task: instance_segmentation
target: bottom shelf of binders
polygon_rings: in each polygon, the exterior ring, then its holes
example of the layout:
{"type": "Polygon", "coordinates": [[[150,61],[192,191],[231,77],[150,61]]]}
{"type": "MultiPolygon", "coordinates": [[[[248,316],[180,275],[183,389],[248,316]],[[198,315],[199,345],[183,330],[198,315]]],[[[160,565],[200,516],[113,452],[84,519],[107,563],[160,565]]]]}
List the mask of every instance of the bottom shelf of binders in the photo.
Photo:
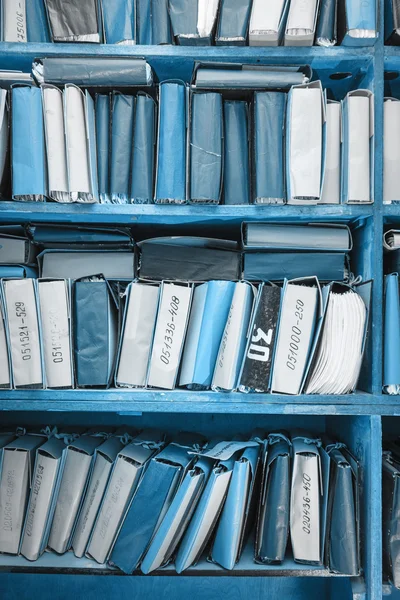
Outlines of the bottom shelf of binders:
{"type": "MultiPolygon", "coordinates": [[[[140,416],[105,413],[14,413],[4,414],[2,428],[19,434],[16,440],[6,443],[15,450],[21,448],[39,432],[30,455],[33,465],[31,486],[26,485],[26,496],[21,495],[19,506],[26,506],[17,540],[6,536],[0,556],[0,572],[17,572],[93,574],[150,573],[155,577],[172,575],[199,576],[344,577],[351,582],[364,576],[367,588],[373,585],[374,559],[374,527],[379,527],[379,515],[380,421],[379,417],[357,416],[197,414],[188,419],[188,414],[144,413],[140,416]],[[104,443],[119,441],[113,455],[108,445],[109,472],[97,513],[92,516],[94,525],[87,543],[77,553],[79,521],[85,514],[86,499],[91,507],[98,484],[94,481],[99,457],[106,457],[104,443]],[[46,479],[46,490],[53,484],[51,501],[47,495],[48,511],[40,529],[34,521],[39,515],[38,488],[44,481],[39,456],[49,456],[54,443],[61,445],[61,465],[56,484],[46,479]],[[140,475],[125,502],[120,521],[114,519],[114,532],[106,549],[100,546],[123,488],[123,484],[140,466],[140,475]],[[334,508],[339,478],[338,466],[342,460],[348,467],[350,491],[346,500],[354,505],[350,516],[334,508]],[[189,473],[194,477],[207,472],[195,502],[177,524],[177,519],[187,497],[186,493],[179,497],[189,473]],[[347,521],[346,532],[350,546],[347,562],[340,562],[344,554],[339,544],[340,528],[347,521]],[[267,539],[278,560],[264,559],[260,544],[267,539]],[[229,478],[219,497],[213,495],[228,472],[229,478]],[[120,458],[125,468],[112,488],[120,458]],[[32,554],[32,541],[33,533],[40,538],[36,543],[37,555],[32,554]],[[174,527],[180,543],[170,545],[174,527]],[[238,522],[233,513],[240,505],[243,509],[238,522]],[[136,557],[130,557],[131,548],[140,548],[136,557]],[[105,501],[109,490],[111,499],[108,507],[105,501]],[[214,476],[213,494],[208,485],[214,476]],[[88,465],[86,475],[82,473],[84,462],[88,465]]],[[[10,480],[10,455],[15,455],[4,443],[0,486],[0,506],[10,500],[9,489],[20,490],[16,464],[10,480]]],[[[9,519],[13,509],[8,506],[6,512],[9,519]]]]}

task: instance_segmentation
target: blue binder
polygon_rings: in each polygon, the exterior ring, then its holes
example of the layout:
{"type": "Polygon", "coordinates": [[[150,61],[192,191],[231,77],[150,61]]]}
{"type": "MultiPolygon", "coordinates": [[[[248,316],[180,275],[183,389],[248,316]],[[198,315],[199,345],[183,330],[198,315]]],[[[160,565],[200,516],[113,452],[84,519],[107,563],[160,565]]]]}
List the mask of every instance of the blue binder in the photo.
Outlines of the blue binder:
{"type": "Polygon", "coordinates": [[[140,204],[153,202],[155,152],[156,136],[156,103],[150,96],[139,92],[136,98],[136,107],[134,121],[133,150],[130,197],[132,202],[140,204]]]}
{"type": "Polygon", "coordinates": [[[133,128],[135,104],[135,97],[114,92],[112,103],[112,130],[111,153],[111,199],[113,203],[121,204],[129,202],[129,190],[131,163],[132,146],[133,128]]]}
{"type": "Polygon", "coordinates": [[[133,499],[124,521],[110,558],[110,564],[117,567],[127,574],[133,573],[140,563],[154,535],[160,519],[168,508],[184,473],[193,459],[192,455],[188,454],[188,449],[174,444],[170,444],[156,456],[152,459],[133,499]]]}
{"type": "Polygon", "coordinates": [[[27,37],[28,42],[33,42],[46,43],[51,42],[51,40],[47,16],[44,3],[44,0],[27,0],[26,5],[27,37]]]}
{"type": "Polygon", "coordinates": [[[250,190],[249,163],[248,104],[244,101],[224,101],[224,204],[232,205],[245,204],[249,204],[250,190]]]}
{"type": "Polygon", "coordinates": [[[191,312],[181,364],[180,385],[186,386],[190,389],[206,389],[210,387],[221,341],[230,309],[235,287],[235,283],[231,281],[210,281],[195,288],[191,312]]]}
{"type": "Polygon", "coordinates": [[[201,203],[218,203],[220,199],[222,178],[222,157],[223,135],[222,95],[214,92],[207,93],[194,93],[191,97],[190,172],[190,198],[192,202],[201,203]]]}
{"type": "Polygon", "coordinates": [[[334,253],[277,253],[273,252],[267,253],[246,253],[244,255],[244,266],[243,279],[250,281],[281,281],[285,278],[292,279],[315,276],[322,281],[343,281],[348,276],[346,265],[346,255],[338,252],[334,253]]]}
{"type": "Polygon", "coordinates": [[[46,194],[46,175],[45,152],[42,94],[39,88],[28,86],[18,86],[12,88],[12,194],[14,200],[27,200],[44,201],[46,194]]]}
{"type": "Polygon", "coordinates": [[[137,0],[136,11],[137,9],[137,44],[144,45],[172,44],[172,37],[169,13],[168,8],[168,0],[137,0]]]}
{"type": "Polygon", "coordinates": [[[135,21],[134,0],[102,0],[102,7],[105,41],[108,44],[135,44],[135,21]]]}
{"type": "Polygon", "coordinates": [[[385,308],[384,331],[384,370],[383,383],[385,391],[396,394],[400,393],[400,312],[399,289],[398,274],[394,273],[385,276],[385,308]]]}
{"type": "Polygon", "coordinates": [[[110,202],[110,164],[109,166],[110,155],[110,95],[104,95],[96,94],[95,101],[96,138],[97,148],[97,157],[98,179],[99,195],[101,203],[110,202]]]}
{"type": "Polygon", "coordinates": [[[159,119],[156,187],[155,199],[157,203],[186,203],[186,86],[183,82],[173,81],[161,83],[159,93],[159,119]]]}
{"type": "Polygon", "coordinates": [[[252,3],[252,0],[222,0],[220,9],[219,18],[215,39],[216,45],[242,46],[246,45],[247,36],[252,3]]]}
{"type": "Polygon", "coordinates": [[[362,2],[354,2],[354,0],[340,0],[339,5],[338,21],[341,33],[340,37],[342,46],[369,46],[374,44],[378,36],[377,25],[377,14],[378,12],[376,0],[370,0],[362,2]],[[358,33],[363,29],[363,34],[358,33]]]}
{"type": "Polygon", "coordinates": [[[254,192],[253,196],[255,204],[283,204],[286,198],[285,191],[285,167],[284,154],[285,128],[286,94],[281,92],[254,92],[254,165],[253,170],[254,192]]]}

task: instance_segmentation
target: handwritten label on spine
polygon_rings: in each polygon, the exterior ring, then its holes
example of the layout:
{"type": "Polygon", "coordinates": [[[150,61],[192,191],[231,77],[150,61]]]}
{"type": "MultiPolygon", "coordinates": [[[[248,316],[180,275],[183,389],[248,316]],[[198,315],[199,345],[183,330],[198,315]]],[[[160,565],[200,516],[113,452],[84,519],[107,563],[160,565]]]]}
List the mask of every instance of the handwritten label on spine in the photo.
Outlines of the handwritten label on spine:
{"type": "Polygon", "coordinates": [[[320,507],[319,500],[320,496],[319,481],[319,459],[317,455],[295,454],[294,460],[292,480],[290,525],[293,553],[295,560],[309,562],[320,562],[320,507]]]}
{"type": "Polygon", "coordinates": [[[4,18],[3,31],[4,41],[9,42],[27,42],[26,7],[25,0],[4,0],[3,13],[4,18]]]}

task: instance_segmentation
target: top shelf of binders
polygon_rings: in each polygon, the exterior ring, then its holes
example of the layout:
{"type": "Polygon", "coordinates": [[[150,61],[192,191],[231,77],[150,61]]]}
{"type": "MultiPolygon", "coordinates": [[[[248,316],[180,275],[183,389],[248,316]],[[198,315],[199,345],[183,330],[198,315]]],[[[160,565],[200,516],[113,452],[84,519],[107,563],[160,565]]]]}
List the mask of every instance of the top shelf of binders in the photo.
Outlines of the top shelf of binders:
{"type": "Polygon", "coordinates": [[[306,3],[302,0],[211,0],[207,2],[200,0],[168,0],[156,3],[151,0],[88,0],[84,2],[77,0],[61,3],[56,0],[20,0],[17,10],[14,2],[6,0],[2,3],[2,42],[29,42],[42,43],[55,42],[134,45],[229,46],[309,46],[316,45],[331,49],[337,45],[358,47],[374,45],[379,36],[378,25],[378,0],[340,0],[310,0],[306,3]]]}

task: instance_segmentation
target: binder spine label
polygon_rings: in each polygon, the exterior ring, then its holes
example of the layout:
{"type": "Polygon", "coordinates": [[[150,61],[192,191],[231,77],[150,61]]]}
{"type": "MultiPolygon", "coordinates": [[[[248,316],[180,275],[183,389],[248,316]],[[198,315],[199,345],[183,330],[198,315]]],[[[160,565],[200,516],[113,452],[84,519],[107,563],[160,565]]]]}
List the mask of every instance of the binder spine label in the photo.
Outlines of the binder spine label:
{"type": "Polygon", "coordinates": [[[6,0],[4,6],[4,33],[3,31],[4,41],[11,42],[27,42],[26,13],[26,9],[25,0],[6,0]]]}
{"type": "Polygon", "coordinates": [[[256,312],[251,335],[248,345],[242,374],[240,384],[240,391],[251,392],[249,391],[268,392],[270,375],[280,307],[281,295],[281,288],[268,286],[264,286],[261,294],[256,312]]]}

